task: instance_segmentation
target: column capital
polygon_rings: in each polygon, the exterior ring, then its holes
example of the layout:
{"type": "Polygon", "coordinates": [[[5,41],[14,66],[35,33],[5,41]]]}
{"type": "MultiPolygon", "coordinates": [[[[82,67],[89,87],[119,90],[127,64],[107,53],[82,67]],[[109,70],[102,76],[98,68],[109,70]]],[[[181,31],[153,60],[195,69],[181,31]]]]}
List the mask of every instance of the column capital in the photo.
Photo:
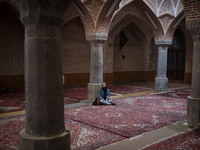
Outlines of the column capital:
{"type": "Polygon", "coordinates": [[[28,1],[30,0],[21,0],[19,4],[18,4],[20,11],[20,18],[22,23],[26,26],[32,24],[44,24],[50,26],[61,26],[64,20],[64,14],[66,11],[69,5],[73,0],[55,0],[57,1],[48,0],[44,1],[40,0],[28,1]]]}
{"type": "Polygon", "coordinates": [[[193,39],[193,41],[200,41],[200,19],[193,19],[195,20],[190,20],[186,21],[186,26],[189,31],[190,32],[193,39]]]}
{"type": "Polygon", "coordinates": [[[103,42],[107,41],[108,35],[107,34],[103,34],[98,33],[94,34],[87,34],[86,36],[86,40],[90,42],[94,42],[95,41],[101,43],[105,43],[103,42]]]}
{"type": "Polygon", "coordinates": [[[168,48],[168,46],[166,44],[165,46],[161,45],[163,46],[158,46],[159,53],[160,52],[167,52],[168,48]]]}
{"type": "Polygon", "coordinates": [[[155,40],[155,45],[160,46],[168,46],[172,44],[172,40],[155,40]]]}

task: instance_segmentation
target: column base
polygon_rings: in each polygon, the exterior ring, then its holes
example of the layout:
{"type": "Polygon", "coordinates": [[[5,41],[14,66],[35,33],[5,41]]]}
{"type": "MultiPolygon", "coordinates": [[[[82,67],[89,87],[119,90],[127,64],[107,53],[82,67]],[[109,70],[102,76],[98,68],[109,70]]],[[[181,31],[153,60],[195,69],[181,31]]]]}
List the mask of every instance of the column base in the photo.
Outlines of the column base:
{"type": "Polygon", "coordinates": [[[93,102],[94,101],[97,96],[98,98],[98,93],[101,86],[101,84],[99,83],[88,83],[88,100],[85,102],[93,102]]]}
{"type": "Polygon", "coordinates": [[[168,92],[168,78],[162,77],[164,78],[160,77],[156,77],[155,80],[155,91],[158,92],[168,92]]]}
{"type": "Polygon", "coordinates": [[[200,98],[193,98],[190,96],[188,96],[188,100],[187,111],[187,122],[190,127],[194,127],[199,125],[200,121],[200,98]]]}
{"type": "Polygon", "coordinates": [[[25,131],[25,129],[24,129],[20,132],[19,137],[19,150],[70,150],[70,130],[68,129],[66,129],[66,131],[58,135],[53,136],[49,137],[32,136],[28,135],[25,131]]]}

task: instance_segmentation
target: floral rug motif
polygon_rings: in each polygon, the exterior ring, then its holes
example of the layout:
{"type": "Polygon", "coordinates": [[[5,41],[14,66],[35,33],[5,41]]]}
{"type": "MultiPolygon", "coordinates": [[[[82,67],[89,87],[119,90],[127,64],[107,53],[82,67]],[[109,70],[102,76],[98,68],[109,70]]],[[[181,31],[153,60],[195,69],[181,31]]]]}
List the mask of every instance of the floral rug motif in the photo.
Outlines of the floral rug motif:
{"type": "MultiPolygon", "coordinates": [[[[169,125],[186,119],[187,100],[183,99],[169,97],[165,97],[154,95],[142,95],[140,96],[135,96],[115,99],[116,106],[103,106],[101,105],[97,106],[89,105],[65,108],[65,125],[70,127],[71,135],[71,149],[74,150],[82,149],[85,150],[91,150],[131,137],[169,125]]],[[[24,128],[25,122],[25,115],[19,115],[14,117],[10,117],[0,118],[0,149],[5,150],[18,150],[18,136],[20,131],[24,128]]]]}
{"type": "MultiPolygon", "coordinates": [[[[89,126],[83,123],[76,122],[71,120],[65,120],[65,125],[69,127],[70,127],[71,137],[71,148],[72,150],[76,150],[80,149],[85,150],[93,149],[106,145],[125,139],[125,138],[103,130],[89,126]]],[[[19,115],[19,116],[4,118],[0,120],[0,150],[18,150],[19,148],[19,133],[25,126],[25,115],[19,115]]]]}
{"type": "MultiPolygon", "coordinates": [[[[186,119],[187,109],[187,96],[190,92],[190,88],[176,85],[172,85],[173,89],[169,93],[153,95],[149,94],[137,96],[130,96],[121,98],[113,99],[117,106],[104,106],[100,105],[98,106],[88,105],[65,108],[65,125],[70,127],[71,135],[71,149],[76,150],[80,149],[87,150],[94,149],[131,137],[166,126],[173,124],[173,123],[182,121],[186,119]],[[179,96],[169,95],[174,93],[179,96]]],[[[25,127],[25,115],[16,115],[18,116],[6,117],[0,117],[0,150],[19,150],[19,132],[25,127]]],[[[11,112],[25,109],[24,92],[11,92],[0,95],[0,113],[11,112]]],[[[109,87],[112,96],[124,94],[129,94],[151,90],[152,83],[146,83],[146,86],[142,87],[143,82],[136,85],[127,84],[109,87]]],[[[64,104],[66,105],[79,102],[82,100],[87,99],[87,87],[75,88],[64,89],[64,104]]],[[[190,147],[197,145],[198,147],[199,140],[199,136],[194,136],[197,134],[189,133],[185,137],[185,141],[190,142],[190,147]],[[192,139],[187,141],[191,135],[192,139]]],[[[180,141],[179,145],[185,142],[180,141]]],[[[187,145],[183,145],[187,150],[187,145]]],[[[155,147],[162,147],[162,142],[161,145],[155,147]]],[[[178,138],[184,139],[184,136],[178,138]]]]}
{"type": "Polygon", "coordinates": [[[177,99],[165,97],[161,98],[160,96],[152,95],[142,95],[144,96],[129,97],[115,100],[116,106],[101,106],[103,105],[95,106],[90,106],[92,105],[77,107],[69,108],[65,109],[65,119],[67,119],[86,124],[92,126],[96,128],[102,129],[121,136],[129,138],[139,134],[153,130],[162,127],[181,121],[186,119],[187,101],[182,99],[177,99]]]}

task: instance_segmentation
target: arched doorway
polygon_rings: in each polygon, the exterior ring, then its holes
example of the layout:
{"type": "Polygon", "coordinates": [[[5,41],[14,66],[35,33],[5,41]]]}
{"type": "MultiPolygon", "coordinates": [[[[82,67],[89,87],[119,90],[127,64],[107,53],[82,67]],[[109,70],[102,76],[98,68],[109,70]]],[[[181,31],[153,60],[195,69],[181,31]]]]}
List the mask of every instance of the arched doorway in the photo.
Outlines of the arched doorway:
{"type": "Polygon", "coordinates": [[[169,80],[184,81],[185,63],[185,51],[186,43],[184,34],[178,29],[177,29],[174,34],[172,45],[169,47],[168,56],[168,68],[167,72],[168,78],[169,80]]]}

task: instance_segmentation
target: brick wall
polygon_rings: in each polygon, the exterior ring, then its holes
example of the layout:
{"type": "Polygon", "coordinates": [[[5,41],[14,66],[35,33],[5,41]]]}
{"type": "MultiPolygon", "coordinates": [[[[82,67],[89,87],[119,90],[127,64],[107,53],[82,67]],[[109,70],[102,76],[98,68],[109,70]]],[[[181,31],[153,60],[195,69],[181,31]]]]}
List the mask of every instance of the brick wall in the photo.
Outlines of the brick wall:
{"type": "Polygon", "coordinates": [[[141,46],[139,41],[136,37],[126,30],[123,30],[128,40],[128,41],[125,46],[121,49],[120,48],[120,35],[118,34],[115,39],[114,46],[114,57],[113,68],[114,72],[127,71],[140,71],[141,61],[142,61],[140,56],[141,50],[141,46]]]}
{"type": "Polygon", "coordinates": [[[146,58],[148,58],[148,60],[143,60],[145,59],[143,55],[145,52],[143,54],[144,49],[143,49],[141,40],[132,33],[132,35],[126,28],[123,30],[128,40],[127,44],[120,50],[120,44],[119,46],[120,40],[120,35],[116,36],[114,44],[114,53],[113,70],[114,74],[113,75],[113,79],[115,84],[128,82],[141,81],[154,81],[156,74],[155,70],[156,66],[157,56],[157,51],[155,51],[155,48],[153,43],[151,41],[149,47],[144,51],[148,51],[148,54],[145,54],[146,58]],[[151,62],[147,67],[147,64],[143,64],[146,62],[151,62]]]}
{"type": "Polygon", "coordinates": [[[61,29],[62,49],[61,56],[62,54],[62,64],[63,74],[83,73],[89,73],[90,71],[90,43],[86,41],[84,28],[80,18],[76,18],[72,20],[64,25],[61,29]]]}
{"type": "Polygon", "coordinates": [[[20,90],[24,89],[24,27],[21,23],[18,16],[19,16],[12,8],[5,3],[0,3],[0,86],[6,87],[10,90],[20,90]]]}
{"type": "Polygon", "coordinates": [[[200,1],[198,0],[182,0],[184,5],[184,10],[187,22],[189,20],[200,19],[200,1]]]}
{"type": "Polygon", "coordinates": [[[11,14],[8,11],[8,13],[4,10],[0,10],[0,75],[24,75],[24,27],[21,23],[19,19],[15,16],[11,14]]]}
{"type": "Polygon", "coordinates": [[[114,44],[112,40],[108,38],[107,42],[104,44],[103,59],[103,68],[104,66],[103,72],[106,73],[113,73],[113,56],[114,48],[114,44]]]}
{"type": "Polygon", "coordinates": [[[62,42],[61,44],[62,48],[61,52],[62,62],[62,69],[64,77],[64,87],[82,86],[86,86],[89,82],[90,62],[90,43],[86,41],[85,34],[84,26],[83,25],[80,18],[76,18],[66,23],[61,29],[61,38],[62,42]]]}

